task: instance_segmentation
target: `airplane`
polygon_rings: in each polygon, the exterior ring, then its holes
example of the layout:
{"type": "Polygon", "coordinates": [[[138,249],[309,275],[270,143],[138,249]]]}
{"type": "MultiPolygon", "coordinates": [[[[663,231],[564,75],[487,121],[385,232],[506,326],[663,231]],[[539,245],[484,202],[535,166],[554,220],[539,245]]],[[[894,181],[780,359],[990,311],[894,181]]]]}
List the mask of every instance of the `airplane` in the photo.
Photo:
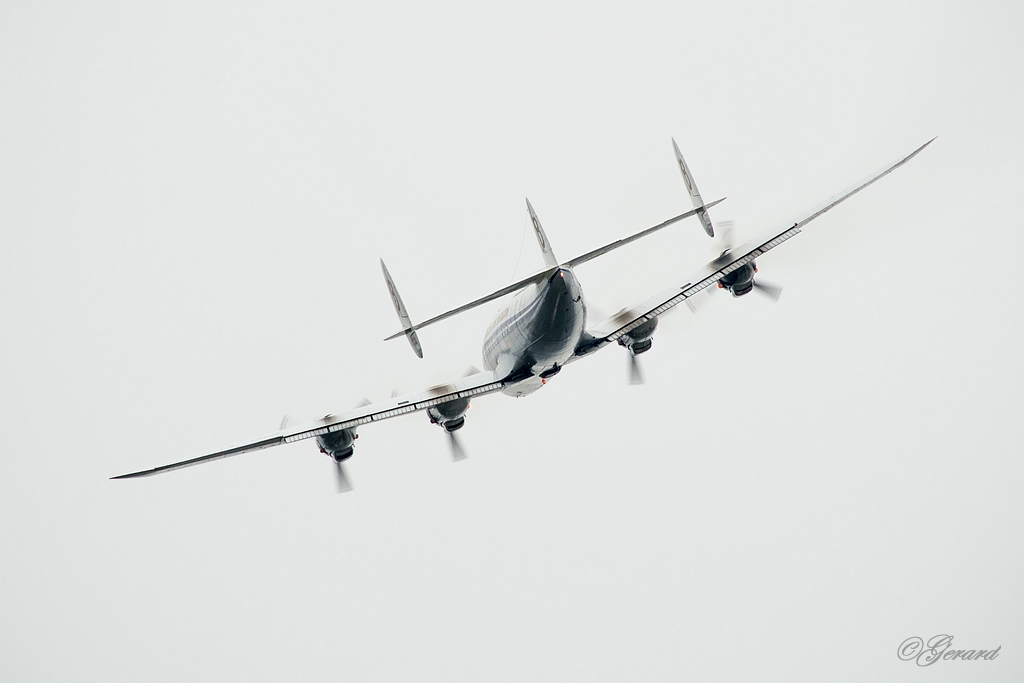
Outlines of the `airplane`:
{"type": "Polygon", "coordinates": [[[736,298],[757,290],[777,299],[780,288],[758,281],[755,260],[801,232],[808,223],[911,160],[934,141],[934,137],[914,151],[777,228],[739,247],[732,246],[730,230],[721,230],[722,254],[692,275],[588,328],[584,294],[573,269],[577,266],[661,230],[688,217],[696,216],[709,238],[717,235],[708,210],[725,200],[721,198],[705,204],[674,138],[671,145],[694,209],[626,237],[565,261],[558,260],[530,201],[526,200],[528,214],[546,266],[542,270],[489,294],[414,325],[387,268],[381,259],[382,273],[402,328],[384,341],[406,336],[416,356],[423,358],[423,349],[416,331],[510,294],[517,294],[499,312],[486,332],[482,350],[484,370],[419,392],[361,405],[339,415],[330,414],[313,423],[289,428],[284,421],[277,433],[245,444],[187,460],[111,478],[125,479],[149,476],[245,453],[314,438],[320,450],[334,461],[339,492],[352,489],[342,463],[353,455],[359,426],[421,411],[448,435],[454,461],[466,458],[455,432],[463,427],[471,399],[498,392],[520,398],[538,390],[565,367],[615,342],[629,353],[631,383],[643,381],[636,358],[651,349],[659,316],[683,301],[693,308],[694,297],[714,287],[727,290],[736,298]]]}

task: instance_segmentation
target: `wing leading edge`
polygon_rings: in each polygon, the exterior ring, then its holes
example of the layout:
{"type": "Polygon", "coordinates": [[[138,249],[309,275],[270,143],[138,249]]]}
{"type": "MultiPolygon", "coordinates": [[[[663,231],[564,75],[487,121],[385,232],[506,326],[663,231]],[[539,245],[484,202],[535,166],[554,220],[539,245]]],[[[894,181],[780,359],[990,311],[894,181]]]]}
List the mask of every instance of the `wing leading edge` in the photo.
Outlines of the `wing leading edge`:
{"type": "Polygon", "coordinates": [[[149,476],[263,449],[312,438],[326,434],[423,410],[452,400],[476,397],[495,392],[514,382],[514,378],[499,378],[492,372],[484,371],[447,384],[438,385],[417,393],[400,396],[363,406],[339,415],[329,415],[315,423],[283,430],[260,440],[195,458],[145,470],[112,477],[112,479],[125,479],[149,476]]]}
{"type": "Polygon", "coordinates": [[[791,222],[733,250],[727,255],[715,260],[681,283],[669,288],[637,305],[626,309],[608,318],[589,331],[589,336],[578,352],[577,358],[586,355],[619,338],[717,282],[727,275],[800,233],[803,226],[906,163],[922,151],[933,142],[933,138],[906,156],[871,175],[853,186],[800,215],[791,222]]]}

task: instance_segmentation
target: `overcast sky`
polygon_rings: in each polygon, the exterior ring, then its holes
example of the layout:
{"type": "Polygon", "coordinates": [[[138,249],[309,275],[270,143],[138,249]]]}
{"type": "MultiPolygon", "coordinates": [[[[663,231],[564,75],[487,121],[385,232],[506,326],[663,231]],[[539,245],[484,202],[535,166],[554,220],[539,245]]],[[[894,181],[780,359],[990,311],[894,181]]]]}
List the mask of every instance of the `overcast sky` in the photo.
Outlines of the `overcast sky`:
{"type": "MultiPolygon", "coordinates": [[[[1024,314],[1020,303],[1021,189],[1024,185],[1024,12],[1020,3],[674,3],[627,9],[627,4],[251,4],[6,4],[0,6],[0,679],[13,681],[550,680],[1019,680],[1024,674],[1024,526],[1021,513],[1024,314]],[[640,388],[627,385],[627,354],[615,345],[569,368],[530,398],[486,397],[475,401],[461,435],[470,459],[453,465],[443,435],[422,413],[363,428],[348,470],[355,491],[335,494],[331,462],[307,441],[147,479],[110,482],[107,477],[199,455],[274,432],[284,413],[307,419],[457,376],[480,362],[480,340],[499,302],[422,331],[423,361],[401,340],[381,342],[399,326],[377,263],[383,256],[414,320],[429,317],[505,285],[544,263],[526,224],[528,195],[559,258],[567,259],[690,208],[669,144],[675,136],[706,199],[729,196],[711,215],[735,221],[740,239],[771,228],[938,135],[927,151],[758,261],[763,278],[786,288],[780,301],[719,296],[695,316],[682,306],[662,319],[640,388]],[[923,670],[896,657],[902,640],[951,633],[955,649],[1002,649],[994,661],[941,661],[923,670]]],[[[692,220],[578,268],[594,319],[684,278],[710,256],[710,241],[692,220]]]]}

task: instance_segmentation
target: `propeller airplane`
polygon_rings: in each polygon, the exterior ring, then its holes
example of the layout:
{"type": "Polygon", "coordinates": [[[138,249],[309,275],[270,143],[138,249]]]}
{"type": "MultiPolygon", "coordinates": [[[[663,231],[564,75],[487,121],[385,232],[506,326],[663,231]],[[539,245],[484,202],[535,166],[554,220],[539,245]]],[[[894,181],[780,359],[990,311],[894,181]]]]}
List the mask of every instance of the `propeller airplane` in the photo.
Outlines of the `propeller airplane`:
{"type": "Polygon", "coordinates": [[[631,384],[644,381],[636,357],[651,349],[659,316],[683,301],[694,310],[694,296],[721,288],[738,297],[756,290],[776,300],[782,289],[759,279],[755,260],[798,234],[810,222],[909,161],[935,139],[779,227],[738,247],[733,245],[731,223],[719,225],[720,255],[695,273],[642,302],[626,308],[588,329],[583,291],[573,268],[695,215],[708,236],[715,239],[716,231],[708,210],[725,199],[705,203],[674,140],[671,145],[694,209],[634,234],[563,262],[557,258],[529,199],[525,203],[545,264],[542,270],[480,298],[414,325],[382,259],[382,272],[402,329],[385,340],[406,336],[417,357],[424,357],[417,330],[514,293],[487,330],[482,351],[484,370],[426,390],[360,406],[338,415],[327,415],[314,423],[289,427],[286,419],[278,432],[258,440],[191,459],[114,477],[118,479],[145,477],[258,450],[313,438],[335,465],[339,492],[352,489],[342,463],[353,455],[357,429],[368,424],[424,410],[432,423],[440,426],[448,436],[453,459],[458,461],[467,457],[455,433],[463,427],[471,399],[498,392],[518,398],[537,391],[566,366],[616,342],[628,352],[631,384]]]}

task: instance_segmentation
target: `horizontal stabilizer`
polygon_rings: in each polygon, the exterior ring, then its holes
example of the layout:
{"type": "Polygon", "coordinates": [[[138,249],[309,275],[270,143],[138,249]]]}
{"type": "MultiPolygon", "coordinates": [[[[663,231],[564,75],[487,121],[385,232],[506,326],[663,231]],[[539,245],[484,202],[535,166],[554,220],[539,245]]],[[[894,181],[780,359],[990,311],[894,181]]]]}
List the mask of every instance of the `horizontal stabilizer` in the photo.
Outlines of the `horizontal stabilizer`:
{"type": "Polygon", "coordinates": [[[539,282],[553,275],[558,269],[557,264],[555,267],[546,269],[505,287],[495,292],[437,316],[391,335],[384,340],[387,341],[398,337],[408,332],[416,333],[414,331],[466,311],[539,282]]]}
{"type": "MultiPolygon", "coordinates": [[[[415,325],[407,325],[408,318],[402,319],[403,330],[388,336],[385,341],[394,339],[404,334],[415,335],[415,331],[435,323],[545,280],[550,277],[561,267],[574,267],[660,230],[681,220],[698,214],[706,208],[717,205],[726,198],[720,198],[698,209],[694,209],[673,217],[654,226],[581,255],[566,262],[560,266],[557,262],[538,272],[492,293],[415,325]]],[[[527,201],[538,239],[544,252],[546,262],[555,259],[534,211],[527,201]]],[[[396,309],[400,304],[400,299],[396,299],[396,309]]],[[[398,295],[389,283],[394,292],[393,299],[398,295]]]]}
{"type": "MultiPolygon", "coordinates": [[[[566,265],[573,267],[586,262],[620,247],[647,236],[681,220],[699,214],[699,210],[695,209],[669,219],[657,225],[606,245],[569,260],[566,265]]],[[[727,199],[723,197],[705,205],[702,209],[713,207],[727,199]]]]}

